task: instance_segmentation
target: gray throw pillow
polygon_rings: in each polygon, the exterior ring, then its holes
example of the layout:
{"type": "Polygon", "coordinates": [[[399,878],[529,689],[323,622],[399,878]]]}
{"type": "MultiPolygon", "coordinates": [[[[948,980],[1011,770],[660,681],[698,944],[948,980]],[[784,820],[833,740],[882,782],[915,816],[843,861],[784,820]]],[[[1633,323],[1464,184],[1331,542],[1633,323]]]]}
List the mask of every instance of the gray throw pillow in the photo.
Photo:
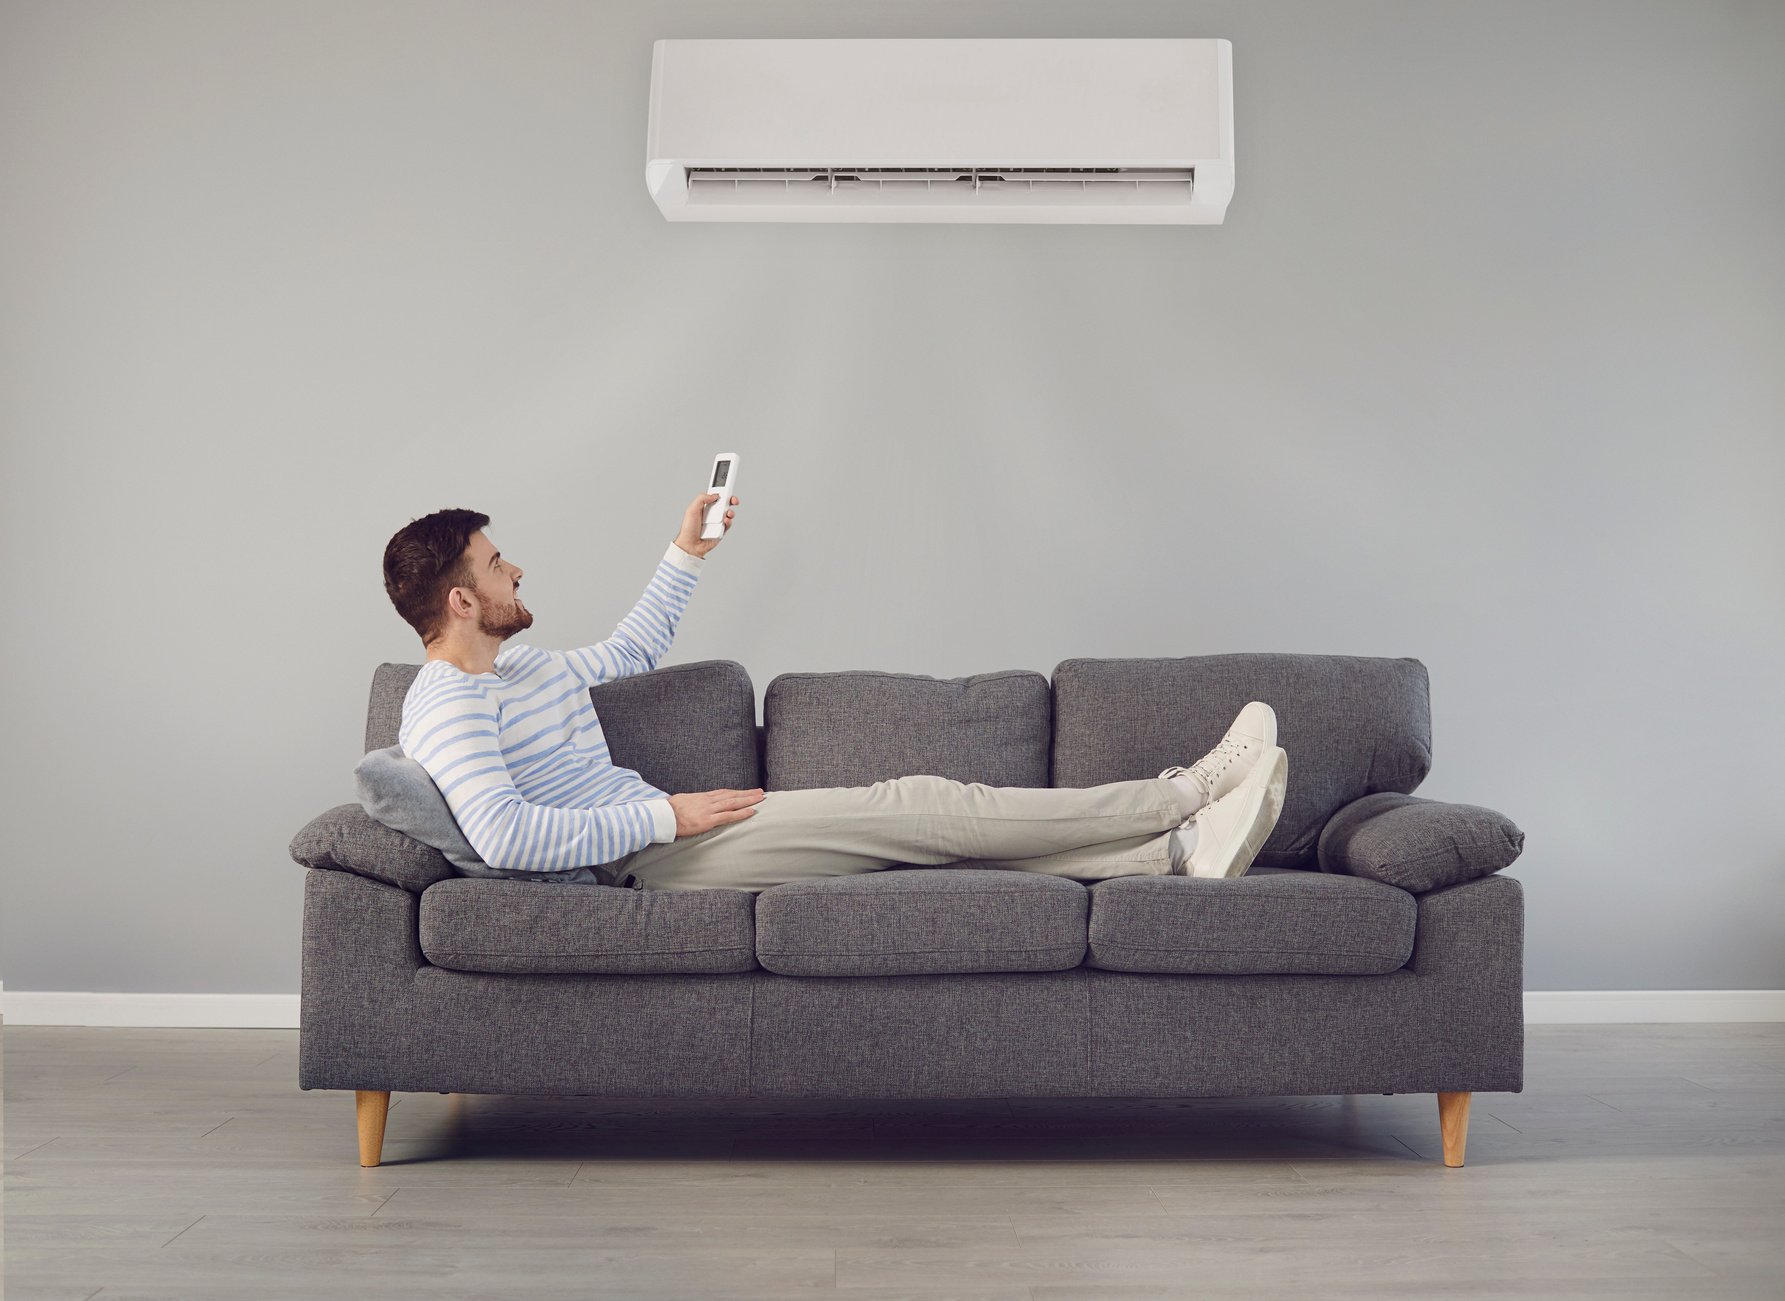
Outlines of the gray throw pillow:
{"type": "Polygon", "coordinates": [[[378,822],[440,852],[460,875],[561,884],[609,884],[599,869],[588,865],[552,872],[494,868],[482,859],[464,836],[435,782],[419,762],[404,755],[398,745],[368,752],[356,766],[355,777],[361,804],[367,815],[378,822]]]}
{"type": "Polygon", "coordinates": [[[491,870],[467,841],[433,779],[419,762],[404,755],[399,745],[368,752],[353,770],[360,801],[366,813],[377,821],[441,852],[455,867],[475,875],[491,870]]]}
{"type": "Polygon", "coordinates": [[[1522,851],[1525,833],[1501,813],[1485,807],[1432,800],[1395,792],[1374,792],[1343,807],[1327,822],[1318,840],[1319,869],[1372,879],[1418,894],[1486,876],[1512,863],[1522,851]]]}

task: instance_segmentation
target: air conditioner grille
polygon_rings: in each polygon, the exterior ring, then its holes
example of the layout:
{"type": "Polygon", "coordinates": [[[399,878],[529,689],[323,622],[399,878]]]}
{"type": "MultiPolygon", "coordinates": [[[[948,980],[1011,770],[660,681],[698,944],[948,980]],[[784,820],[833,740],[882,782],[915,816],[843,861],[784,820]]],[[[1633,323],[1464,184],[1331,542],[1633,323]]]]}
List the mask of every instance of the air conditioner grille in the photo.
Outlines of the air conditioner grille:
{"type": "Polygon", "coordinates": [[[989,184],[1004,186],[1069,185],[1076,187],[1115,185],[1131,187],[1144,184],[1190,184],[1194,177],[1194,168],[974,166],[964,167],[889,167],[830,165],[797,167],[686,167],[686,179],[690,185],[735,185],[742,182],[808,186],[818,183],[829,189],[849,186],[865,188],[888,183],[960,185],[970,184],[975,190],[989,184]]]}
{"type": "Polygon", "coordinates": [[[720,208],[763,207],[898,209],[977,208],[1047,209],[1186,208],[1192,202],[1195,168],[1058,167],[829,167],[685,167],[688,204],[720,208]]]}

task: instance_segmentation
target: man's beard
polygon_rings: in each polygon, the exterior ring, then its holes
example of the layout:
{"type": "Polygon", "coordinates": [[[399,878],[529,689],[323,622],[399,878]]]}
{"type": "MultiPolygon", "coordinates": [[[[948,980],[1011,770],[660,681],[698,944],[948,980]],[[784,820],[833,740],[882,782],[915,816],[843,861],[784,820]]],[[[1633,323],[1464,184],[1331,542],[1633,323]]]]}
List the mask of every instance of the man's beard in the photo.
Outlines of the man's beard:
{"type": "Polygon", "coordinates": [[[530,627],[533,622],[533,615],[516,600],[502,609],[480,611],[479,628],[482,633],[500,640],[505,639],[530,627]]]}

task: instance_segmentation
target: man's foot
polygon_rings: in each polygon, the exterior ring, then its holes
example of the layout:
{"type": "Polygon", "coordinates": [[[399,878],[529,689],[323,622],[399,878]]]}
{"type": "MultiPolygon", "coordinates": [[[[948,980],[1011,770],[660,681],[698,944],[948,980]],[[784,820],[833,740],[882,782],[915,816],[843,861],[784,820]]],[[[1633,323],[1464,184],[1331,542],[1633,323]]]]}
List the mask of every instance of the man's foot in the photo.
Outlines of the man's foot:
{"type": "MultiPolygon", "coordinates": [[[[1192,766],[1171,766],[1160,774],[1160,778],[1173,779],[1190,794],[1193,800],[1199,792],[1202,802],[1190,816],[1228,795],[1240,785],[1266,750],[1276,745],[1277,721],[1273,708],[1264,702],[1252,701],[1243,708],[1220,742],[1192,766]]],[[[1190,825],[1188,817],[1181,827],[1190,825]]]]}
{"type": "MultiPolygon", "coordinates": [[[[1183,861],[1174,853],[1174,874],[1211,878],[1237,878],[1245,874],[1268,838],[1279,817],[1286,792],[1287,752],[1272,744],[1253,764],[1244,779],[1230,792],[1197,812],[1190,820],[1195,836],[1183,861]]],[[[1172,832],[1174,839],[1187,833],[1182,829],[1172,832]]]]}

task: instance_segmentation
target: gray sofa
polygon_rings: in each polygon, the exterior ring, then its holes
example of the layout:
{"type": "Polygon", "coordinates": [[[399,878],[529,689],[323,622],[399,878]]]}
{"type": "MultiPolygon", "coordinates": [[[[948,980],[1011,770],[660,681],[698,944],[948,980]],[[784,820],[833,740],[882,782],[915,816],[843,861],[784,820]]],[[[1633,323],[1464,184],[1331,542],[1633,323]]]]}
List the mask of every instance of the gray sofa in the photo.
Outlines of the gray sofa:
{"type": "MultiPolygon", "coordinates": [[[[742,665],[720,660],[667,666],[592,690],[613,758],[665,791],[856,786],[915,772],[1010,786],[1085,786],[1143,777],[1202,755],[1250,699],[1273,705],[1291,774],[1281,819],[1248,875],[1234,880],[1130,876],[1089,885],[1023,871],[909,867],[764,890],[644,891],[601,885],[461,876],[441,853],[345,804],[317,816],[291,841],[290,855],[305,867],[299,1087],[356,1091],[361,1165],[378,1165],[390,1091],[663,1097],[1171,1097],[1436,1092],[1446,1165],[1461,1165],[1471,1093],[1523,1089],[1523,895],[1518,879],[1494,874],[1522,849],[1523,833],[1492,810],[1413,797],[1431,762],[1428,674],[1418,659],[1235,653],[1180,659],[1067,659],[1048,677],[1025,669],[948,679],[873,671],[781,674],[768,685],[758,726],[754,690],[742,665]]],[[[403,697],[419,665],[382,663],[373,674],[365,749],[394,746],[403,697]]]]}

